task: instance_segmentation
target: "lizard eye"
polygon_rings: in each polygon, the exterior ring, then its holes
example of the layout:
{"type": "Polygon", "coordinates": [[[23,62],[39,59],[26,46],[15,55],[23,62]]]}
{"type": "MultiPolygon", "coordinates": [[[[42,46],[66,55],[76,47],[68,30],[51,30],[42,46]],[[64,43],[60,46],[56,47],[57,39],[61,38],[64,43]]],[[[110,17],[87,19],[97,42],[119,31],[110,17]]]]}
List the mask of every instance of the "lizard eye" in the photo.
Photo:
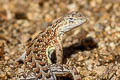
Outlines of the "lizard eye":
{"type": "Polygon", "coordinates": [[[73,18],[69,18],[69,22],[72,22],[73,24],[74,19],[73,18]]]}
{"type": "Polygon", "coordinates": [[[75,20],[73,18],[69,18],[70,22],[71,21],[75,20]]]}
{"type": "Polygon", "coordinates": [[[73,20],[73,18],[68,18],[71,20],[73,20]]]}

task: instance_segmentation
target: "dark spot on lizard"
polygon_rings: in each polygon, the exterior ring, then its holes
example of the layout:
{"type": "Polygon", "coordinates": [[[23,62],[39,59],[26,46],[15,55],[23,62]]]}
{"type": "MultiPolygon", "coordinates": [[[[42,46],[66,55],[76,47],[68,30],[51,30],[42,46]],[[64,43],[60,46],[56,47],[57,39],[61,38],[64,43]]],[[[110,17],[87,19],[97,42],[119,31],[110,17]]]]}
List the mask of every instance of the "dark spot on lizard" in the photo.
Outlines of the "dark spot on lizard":
{"type": "Polygon", "coordinates": [[[35,55],[35,59],[41,61],[42,61],[43,57],[42,59],[42,56],[37,55],[36,57],[35,55]]]}
{"type": "Polygon", "coordinates": [[[36,67],[33,71],[37,73],[41,72],[40,71],[40,68],[38,67],[36,67]]]}
{"type": "Polygon", "coordinates": [[[39,63],[41,66],[45,66],[46,64],[46,62],[39,62],[39,63]]]}
{"type": "Polygon", "coordinates": [[[42,77],[42,72],[40,72],[37,76],[37,78],[41,79],[42,77]]]}
{"type": "Polygon", "coordinates": [[[26,62],[32,62],[32,56],[30,55],[26,58],[26,62]]]}
{"type": "Polygon", "coordinates": [[[47,79],[51,78],[51,74],[50,73],[46,73],[45,75],[47,79]]]}
{"type": "Polygon", "coordinates": [[[32,68],[35,68],[36,66],[36,62],[34,61],[36,60],[32,61],[32,68]]]}
{"type": "Polygon", "coordinates": [[[33,51],[33,53],[38,53],[39,49],[40,48],[34,48],[33,51]]]}
{"type": "Polygon", "coordinates": [[[48,73],[49,68],[47,67],[43,67],[42,70],[46,73],[48,73]]]}

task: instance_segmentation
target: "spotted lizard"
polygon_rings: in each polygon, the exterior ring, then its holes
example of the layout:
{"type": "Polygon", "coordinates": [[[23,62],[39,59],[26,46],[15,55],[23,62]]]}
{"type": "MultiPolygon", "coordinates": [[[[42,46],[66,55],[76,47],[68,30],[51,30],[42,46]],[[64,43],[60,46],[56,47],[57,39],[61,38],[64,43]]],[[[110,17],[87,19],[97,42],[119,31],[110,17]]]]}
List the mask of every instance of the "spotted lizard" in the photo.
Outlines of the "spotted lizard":
{"type": "Polygon", "coordinates": [[[18,61],[22,60],[24,63],[24,68],[21,69],[19,75],[17,75],[18,80],[56,80],[56,76],[66,76],[67,74],[71,74],[73,76],[74,80],[80,80],[80,75],[78,75],[76,70],[72,67],[68,66],[64,64],[62,64],[63,55],[62,44],[62,38],[65,32],[67,32],[73,29],[74,28],[79,26],[87,21],[86,17],[81,14],[81,13],[77,11],[72,11],[74,12],[69,13],[53,22],[51,26],[50,26],[43,32],[39,33],[37,37],[34,39],[32,41],[29,45],[25,52],[16,60],[18,61]],[[56,64],[53,64],[51,60],[51,56],[54,51],[55,51],[56,55],[56,64]]]}

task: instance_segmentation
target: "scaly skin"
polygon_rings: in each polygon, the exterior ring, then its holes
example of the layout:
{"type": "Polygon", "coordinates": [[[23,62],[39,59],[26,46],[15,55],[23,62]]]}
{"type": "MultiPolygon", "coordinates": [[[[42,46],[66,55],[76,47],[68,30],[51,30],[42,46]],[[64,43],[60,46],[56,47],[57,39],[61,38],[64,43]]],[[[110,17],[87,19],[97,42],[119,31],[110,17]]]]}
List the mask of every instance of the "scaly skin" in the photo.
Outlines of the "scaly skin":
{"type": "Polygon", "coordinates": [[[30,79],[35,80],[56,80],[56,76],[64,76],[68,74],[71,74],[73,76],[74,80],[80,80],[80,77],[80,76],[75,74],[74,69],[73,71],[71,67],[70,69],[68,65],[66,68],[66,65],[62,65],[63,54],[62,45],[62,36],[63,36],[65,32],[69,31],[78,26],[86,22],[86,18],[80,13],[75,11],[70,13],[60,18],[52,23],[52,26],[50,26],[43,32],[38,35],[30,44],[24,53],[17,61],[22,60],[23,60],[25,65],[23,71],[18,76],[18,80],[26,80],[30,79]],[[52,64],[51,58],[51,54],[55,51],[54,50],[56,51],[56,56],[57,60],[56,63],[58,64],[52,64]],[[75,76],[79,76],[79,77],[75,77],[75,76]]]}

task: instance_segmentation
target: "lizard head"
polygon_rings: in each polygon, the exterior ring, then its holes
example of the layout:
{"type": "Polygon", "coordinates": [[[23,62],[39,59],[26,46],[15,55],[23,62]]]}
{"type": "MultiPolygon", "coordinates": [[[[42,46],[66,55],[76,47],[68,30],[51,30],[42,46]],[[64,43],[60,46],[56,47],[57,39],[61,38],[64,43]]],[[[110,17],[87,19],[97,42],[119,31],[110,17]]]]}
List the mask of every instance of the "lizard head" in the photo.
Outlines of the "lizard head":
{"type": "Polygon", "coordinates": [[[55,20],[55,25],[57,29],[57,30],[59,33],[59,35],[63,35],[65,32],[69,31],[74,28],[78,26],[79,26],[87,21],[87,18],[80,13],[81,12],[74,11],[70,13],[69,13],[64,16],[60,18],[56,21],[55,20]]]}

